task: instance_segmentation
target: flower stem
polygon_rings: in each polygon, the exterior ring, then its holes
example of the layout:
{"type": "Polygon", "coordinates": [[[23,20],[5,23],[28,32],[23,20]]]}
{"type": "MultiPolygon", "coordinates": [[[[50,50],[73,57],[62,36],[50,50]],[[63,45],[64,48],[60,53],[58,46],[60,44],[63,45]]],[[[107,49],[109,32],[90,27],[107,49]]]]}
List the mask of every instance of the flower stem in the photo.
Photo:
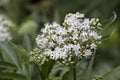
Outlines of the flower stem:
{"type": "Polygon", "coordinates": [[[76,68],[73,68],[73,80],[76,80],[76,68]]]}

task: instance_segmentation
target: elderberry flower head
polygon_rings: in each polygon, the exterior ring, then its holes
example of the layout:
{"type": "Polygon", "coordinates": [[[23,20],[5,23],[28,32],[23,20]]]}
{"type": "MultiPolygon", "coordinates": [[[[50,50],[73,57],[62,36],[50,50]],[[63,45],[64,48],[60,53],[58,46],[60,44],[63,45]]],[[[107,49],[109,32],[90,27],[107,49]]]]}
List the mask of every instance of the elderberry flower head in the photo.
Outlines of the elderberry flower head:
{"type": "Polygon", "coordinates": [[[6,41],[10,41],[12,39],[11,36],[10,32],[8,31],[9,27],[12,27],[14,25],[2,15],[0,15],[0,42],[6,41]]]}
{"type": "MultiPolygon", "coordinates": [[[[51,24],[45,24],[45,29],[44,27],[41,31],[41,34],[37,36],[36,41],[37,44],[39,48],[43,50],[43,52],[38,55],[40,56],[35,56],[37,57],[34,59],[37,59],[38,61],[44,57],[45,59],[49,58],[50,59],[55,60],[66,65],[74,64],[76,60],[79,60],[85,57],[91,56],[93,52],[94,49],[97,49],[97,45],[100,44],[100,43],[102,36],[97,33],[100,31],[100,27],[101,25],[98,18],[94,18],[90,19],[89,18],[85,18],[84,14],[78,12],[75,14],[70,13],[65,16],[65,19],[62,26],[55,22],[54,22],[51,24]],[[39,57],[39,59],[38,58],[39,57]]],[[[44,62],[42,61],[40,62],[44,63],[47,60],[44,60],[44,62]]],[[[33,56],[30,57],[36,57],[34,56],[33,56]]]]}

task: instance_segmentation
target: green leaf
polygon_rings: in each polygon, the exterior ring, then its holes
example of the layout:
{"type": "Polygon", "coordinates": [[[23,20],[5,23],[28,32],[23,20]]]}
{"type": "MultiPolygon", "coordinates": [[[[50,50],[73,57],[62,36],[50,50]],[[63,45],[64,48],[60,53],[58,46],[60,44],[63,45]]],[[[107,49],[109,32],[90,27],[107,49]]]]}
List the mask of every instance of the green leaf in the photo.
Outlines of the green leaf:
{"type": "Polygon", "coordinates": [[[41,79],[41,80],[45,80],[45,79],[42,73],[41,72],[40,68],[38,64],[33,64],[35,65],[39,75],[40,75],[41,79]]]}
{"type": "Polygon", "coordinates": [[[32,46],[31,41],[29,36],[25,34],[24,36],[24,40],[23,44],[26,50],[27,49],[29,51],[33,50],[32,49],[32,46]]]}
{"type": "Polygon", "coordinates": [[[102,24],[105,24],[104,29],[107,29],[114,21],[115,23],[116,18],[117,20],[117,16],[116,12],[113,11],[113,16],[108,19],[103,21],[102,24]]]}
{"type": "Polygon", "coordinates": [[[0,67],[4,67],[8,68],[17,69],[17,66],[11,63],[3,61],[0,61],[0,67]]]}
{"type": "Polygon", "coordinates": [[[107,34],[102,37],[102,41],[108,39],[109,38],[115,33],[116,29],[114,30],[109,34],[107,34]]]}
{"type": "Polygon", "coordinates": [[[12,73],[4,72],[0,72],[0,78],[7,79],[18,79],[23,80],[27,80],[26,77],[20,74],[16,73],[12,73]]]}
{"type": "Polygon", "coordinates": [[[93,65],[96,52],[96,50],[94,50],[94,52],[91,58],[91,60],[90,60],[87,68],[84,75],[83,80],[90,80],[90,78],[92,70],[93,65]]]}
{"type": "Polygon", "coordinates": [[[3,60],[3,55],[2,57],[1,49],[0,51],[0,60],[3,60]]]}
{"type": "Polygon", "coordinates": [[[29,80],[32,76],[34,71],[34,68],[32,64],[24,63],[26,64],[23,64],[22,68],[22,72],[24,72],[24,73],[29,80]]]}
{"type": "Polygon", "coordinates": [[[13,64],[15,64],[18,68],[22,68],[21,67],[20,61],[18,56],[14,50],[9,44],[5,43],[0,43],[0,47],[1,49],[4,53],[1,54],[4,55],[5,53],[6,57],[10,58],[13,64]]]}
{"type": "Polygon", "coordinates": [[[62,80],[72,80],[73,78],[73,72],[74,71],[70,70],[68,71],[63,75],[62,80]]]}
{"type": "Polygon", "coordinates": [[[114,75],[114,74],[120,70],[120,66],[117,67],[109,72],[103,75],[103,80],[109,80],[110,77],[114,75]]]}
{"type": "Polygon", "coordinates": [[[106,25],[103,25],[104,27],[103,27],[102,31],[99,32],[99,34],[101,34],[104,36],[111,34],[111,32],[108,32],[108,30],[110,29],[110,27],[113,24],[113,22],[115,22],[116,19],[117,18],[117,16],[115,12],[113,12],[113,17],[112,20],[111,19],[109,23],[106,24],[106,25]],[[107,31],[107,32],[106,32],[107,31]]]}
{"type": "Polygon", "coordinates": [[[20,53],[21,54],[21,61],[24,62],[22,66],[22,70],[28,79],[31,78],[32,74],[33,74],[33,65],[28,63],[27,61],[25,61],[26,59],[25,58],[26,58],[29,52],[23,48],[17,45],[15,45],[14,43],[11,43],[12,47],[17,51],[17,53],[20,53]],[[24,60],[25,59],[25,60],[24,60]]]}
{"type": "Polygon", "coordinates": [[[17,45],[13,43],[10,43],[15,50],[20,54],[18,55],[25,56],[27,55],[28,51],[24,49],[24,48],[17,45]]]}
{"type": "Polygon", "coordinates": [[[54,80],[52,79],[56,79],[57,80],[57,79],[61,80],[61,79],[65,72],[66,73],[68,71],[68,67],[64,65],[57,63],[59,64],[56,63],[53,68],[49,76],[49,79],[54,80]],[[57,76],[56,77],[56,75],[57,75],[57,76]]]}
{"type": "Polygon", "coordinates": [[[41,72],[42,76],[43,74],[44,79],[47,79],[54,65],[55,61],[51,60],[42,65],[41,72]]]}

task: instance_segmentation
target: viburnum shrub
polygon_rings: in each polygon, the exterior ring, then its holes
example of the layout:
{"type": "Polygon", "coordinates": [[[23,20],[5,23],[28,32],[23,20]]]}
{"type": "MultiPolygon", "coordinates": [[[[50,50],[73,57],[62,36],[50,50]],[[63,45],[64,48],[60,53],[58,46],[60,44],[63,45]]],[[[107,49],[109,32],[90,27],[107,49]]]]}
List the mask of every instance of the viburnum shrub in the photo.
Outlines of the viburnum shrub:
{"type": "Polygon", "coordinates": [[[97,49],[97,45],[101,43],[101,40],[102,36],[98,34],[101,29],[101,23],[100,23],[98,18],[94,18],[88,19],[90,18],[85,18],[84,14],[78,12],[75,14],[70,13],[66,15],[64,21],[62,25],[58,24],[59,23],[54,22],[50,24],[49,23],[45,24],[45,26],[41,31],[40,35],[37,36],[36,41],[37,44],[39,48],[35,49],[31,53],[30,61],[31,61],[42,64],[50,59],[54,60],[68,66],[68,65],[72,65],[77,63],[80,60],[85,57],[91,56],[93,53],[93,51],[97,49]],[[40,50],[42,50],[42,53],[40,53],[40,50]]]}
{"type": "Polygon", "coordinates": [[[46,26],[42,29],[41,30],[40,34],[36,37],[36,42],[38,46],[38,48],[36,48],[31,52],[30,61],[31,62],[36,63],[41,65],[50,60],[53,60],[66,66],[73,69],[73,75],[74,73],[73,80],[76,80],[76,72],[75,67],[79,61],[85,58],[89,57],[94,54],[96,50],[99,43],[100,45],[102,37],[99,33],[102,29],[101,27],[101,23],[100,23],[98,18],[86,18],[85,15],[78,12],[74,14],[70,13],[66,15],[64,21],[61,25],[55,22],[51,23],[48,23],[44,25],[46,26]]]}

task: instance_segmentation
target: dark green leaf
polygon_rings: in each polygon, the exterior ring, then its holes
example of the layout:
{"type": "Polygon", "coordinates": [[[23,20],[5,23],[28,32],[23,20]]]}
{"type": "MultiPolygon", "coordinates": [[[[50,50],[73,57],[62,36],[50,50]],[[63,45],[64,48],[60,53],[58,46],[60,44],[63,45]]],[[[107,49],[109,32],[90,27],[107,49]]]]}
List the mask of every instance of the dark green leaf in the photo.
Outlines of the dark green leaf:
{"type": "Polygon", "coordinates": [[[23,80],[27,80],[26,77],[20,74],[14,73],[1,72],[0,73],[0,78],[7,79],[18,79],[23,80]]]}
{"type": "Polygon", "coordinates": [[[26,63],[23,63],[22,68],[23,72],[26,74],[27,78],[30,78],[32,76],[33,70],[33,65],[31,64],[27,64],[29,63],[25,62],[26,59],[24,58],[26,58],[28,54],[26,53],[30,53],[28,51],[23,48],[19,46],[14,44],[15,43],[11,43],[11,44],[13,47],[17,52],[18,53],[22,54],[21,55],[21,60],[26,63]],[[25,60],[24,61],[24,59],[25,59],[25,60]]]}
{"type": "Polygon", "coordinates": [[[3,61],[0,61],[0,67],[4,67],[9,68],[17,69],[17,66],[11,63],[3,61]]]}
{"type": "Polygon", "coordinates": [[[117,17],[116,13],[114,12],[113,11],[113,16],[112,20],[111,20],[105,25],[103,24],[104,27],[103,27],[102,31],[99,32],[99,34],[103,34],[101,35],[106,36],[106,34],[109,35],[107,34],[112,34],[110,33],[112,32],[108,33],[108,31],[110,28],[110,27],[116,19],[117,17]],[[107,33],[106,32],[107,30],[107,33]]]}
{"type": "Polygon", "coordinates": [[[108,79],[116,73],[116,72],[120,71],[120,66],[117,67],[109,72],[103,75],[103,80],[110,80],[108,79]]]}
{"type": "Polygon", "coordinates": [[[9,44],[5,43],[0,43],[0,47],[1,49],[4,53],[1,54],[4,55],[5,53],[6,57],[10,58],[14,65],[15,64],[19,69],[21,66],[20,61],[18,56],[14,50],[9,44]]]}
{"type": "Polygon", "coordinates": [[[111,37],[116,30],[115,30],[109,34],[104,35],[102,38],[102,40],[105,40],[111,37]]]}
{"type": "Polygon", "coordinates": [[[0,60],[3,60],[3,55],[2,57],[1,49],[0,51],[0,60]]]}
{"type": "Polygon", "coordinates": [[[88,66],[85,72],[85,74],[83,78],[83,80],[90,80],[90,78],[92,70],[93,65],[96,52],[96,50],[94,50],[94,52],[92,56],[90,61],[89,62],[88,66]]]}
{"type": "Polygon", "coordinates": [[[40,68],[38,64],[35,64],[37,70],[39,75],[40,75],[41,79],[44,80],[45,80],[45,79],[42,73],[41,72],[40,68]]]}
{"type": "Polygon", "coordinates": [[[24,36],[24,40],[23,44],[26,50],[27,49],[29,51],[33,50],[32,49],[32,46],[31,41],[29,36],[25,34],[24,36]]]}
{"type": "Polygon", "coordinates": [[[41,72],[44,78],[47,79],[53,67],[55,62],[52,60],[49,61],[42,65],[41,72]]]}
{"type": "Polygon", "coordinates": [[[63,75],[62,80],[72,80],[73,78],[73,72],[74,71],[70,70],[68,71],[63,75]]]}
{"type": "Polygon", "coordinates": [[[13,43],[11,43],[12,47],[19,53],[20,53],[21,56],[27,56],[25,55],[29,52],[28,51],[24,49],[24,48],[17,45],[13,43]]]}
{"type": "Polygon", "coordinates": [[[59,64],[55,64],[49,76],[49,79],[54,80],[52,79],[56,79],[57,80],[57,79],[61,80],[61,79],[65,72],[66,73],[68,71],[68,67],[67,67],[64,65],[62,65],[58,63],[59,64]]]}

